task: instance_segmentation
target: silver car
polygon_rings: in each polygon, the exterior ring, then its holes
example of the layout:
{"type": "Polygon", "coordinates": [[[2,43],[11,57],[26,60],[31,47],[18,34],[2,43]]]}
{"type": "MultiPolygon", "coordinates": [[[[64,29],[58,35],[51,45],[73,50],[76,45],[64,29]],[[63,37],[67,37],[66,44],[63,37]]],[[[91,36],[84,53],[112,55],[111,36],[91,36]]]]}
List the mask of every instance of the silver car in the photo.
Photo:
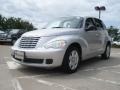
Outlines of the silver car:
{"type": "Polygon", "coordinates": [[[105,59],[109,59],[110,55],[111,43],[111,39],[108,34],[108,33],[104,24],[100,19],[89,17],[63,17],[58,19],[57,19],[50,22],[42,29],[28,32],[22,35],[21,38],[19,38],[12,48],[12,56],[14,61],[23,65],[30,66],[41,67],[45,68],[62,67],[62,68],[65,72],[72,73],[76,71],[80,65],[80,61],[86,60],[86,59],[100,55],[101,55],[101,57],[105,59]]]}

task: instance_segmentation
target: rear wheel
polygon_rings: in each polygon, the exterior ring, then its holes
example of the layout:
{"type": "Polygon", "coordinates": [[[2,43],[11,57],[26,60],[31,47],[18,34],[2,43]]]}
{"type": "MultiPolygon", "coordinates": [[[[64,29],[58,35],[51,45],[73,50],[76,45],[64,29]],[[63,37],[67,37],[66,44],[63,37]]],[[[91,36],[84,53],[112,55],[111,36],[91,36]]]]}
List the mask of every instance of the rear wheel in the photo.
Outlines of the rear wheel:
{"type": "Polygon", "coordinates": [[[111,47],[112,46],[108,44],[106,47],[105,52],[101,55],[102,59],[109,59],[110,57],[111,47]]]}
{"type": "Polygon", "coordinates": [[[77,71],[78,68],[80,63],[80,52],[78,48],[77,47],[73,47],[73,46],[69,48],[68,49],[66,52],[65,57],[64,55],[63,66],[62,64],[63,70],[67,73],[72,73],[76,71],[77,71]]]}

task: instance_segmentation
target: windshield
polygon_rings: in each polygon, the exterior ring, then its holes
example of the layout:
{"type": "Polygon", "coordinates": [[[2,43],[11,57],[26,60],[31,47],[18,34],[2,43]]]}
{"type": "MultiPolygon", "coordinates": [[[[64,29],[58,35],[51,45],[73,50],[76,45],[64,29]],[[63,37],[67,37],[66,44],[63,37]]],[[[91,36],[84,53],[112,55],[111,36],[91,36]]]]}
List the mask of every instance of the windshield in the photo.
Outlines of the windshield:
{"type": "Polygon", "coordinates": [[[81,28],[82,23],[83,19],[84,18],[78,17],[63,17],[65,18],[61,18],[48,23],[44,28],[81,28]]]}
{"type": "Polygon", "coordinates": [[[12,34],[16,33],[20,30],[16,29],[11,30],[9,33],[12,34]]]}

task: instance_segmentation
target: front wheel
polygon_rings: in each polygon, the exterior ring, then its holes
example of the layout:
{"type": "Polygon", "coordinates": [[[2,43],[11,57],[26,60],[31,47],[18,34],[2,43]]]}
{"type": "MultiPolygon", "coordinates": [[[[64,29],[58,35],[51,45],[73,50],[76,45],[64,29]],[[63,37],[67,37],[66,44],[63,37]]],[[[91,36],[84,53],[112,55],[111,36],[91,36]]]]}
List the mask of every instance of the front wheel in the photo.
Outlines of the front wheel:
{"type": "Polygon", "coordinates": [[[102,59],[109,59],[110,57],[111,47],[112,46],[108,44],[106,47],[105,52],[101,55],[102,59]]]}
{"type": "Polygon", "coordinates": [[[62,67],[63,67],[63,70],[67,73],[72,73],[76,71],[77,71],[78,67],[79,67],[80,59],[81,59],[80,56],[80,52],[78,48],[76,47],[72,47],[68,48],[68,49],[65,54],[62,67]]]}

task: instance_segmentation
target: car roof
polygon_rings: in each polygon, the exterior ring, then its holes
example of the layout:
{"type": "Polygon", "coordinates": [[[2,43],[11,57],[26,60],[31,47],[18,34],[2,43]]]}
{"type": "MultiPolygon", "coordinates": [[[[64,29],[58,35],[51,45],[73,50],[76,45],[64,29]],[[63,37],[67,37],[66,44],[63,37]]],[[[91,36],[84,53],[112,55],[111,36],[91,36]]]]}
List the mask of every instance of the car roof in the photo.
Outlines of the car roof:
{"type": "MultiPolygon", "coordinates": [[[[68,16],[68,17],[73,17],[74,18],[74,17],[78,17],[78,18],[84,18],[84,19],[87,19],[87,18],[95,18],[95,19],[99,19],[100,21],[102,19],[96,18],[96,17],[92,17],[92,16],[84,16],[84,17],[81,16],[68,16]]],[[[61,18],[65,18],[65,17],[61,17],[61,18]]],[[[66,17],[66,18],[68,18],[66,17]]]]}
{"type": "Polygon", "coordinates": [[[87,19],[88,18],[93,18],[101,20],[101,19],[94,17],[89,16],[84,16],[86,17],[82,17],[87,19]]]}

